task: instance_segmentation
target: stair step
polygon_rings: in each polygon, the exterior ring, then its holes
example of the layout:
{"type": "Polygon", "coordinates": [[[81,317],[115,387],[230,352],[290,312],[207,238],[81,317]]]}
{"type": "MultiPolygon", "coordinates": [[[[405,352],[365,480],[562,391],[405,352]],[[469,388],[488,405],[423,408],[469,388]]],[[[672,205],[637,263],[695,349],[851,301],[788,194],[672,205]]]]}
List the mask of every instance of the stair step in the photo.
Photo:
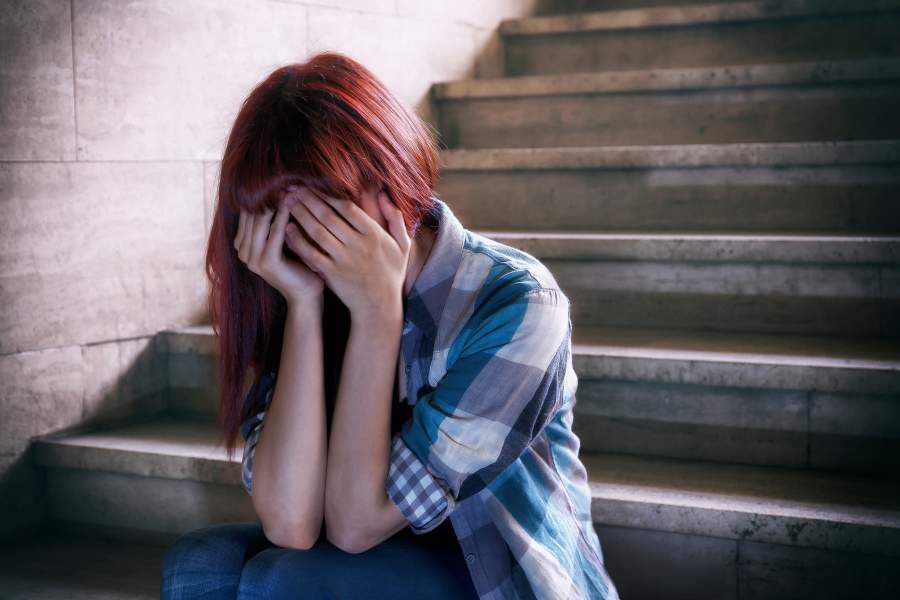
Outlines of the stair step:
{"type": "Polygon", "coordinates": [[[5,599],[50,600],[64,598],[68,600],[159,600],[163,560],[165,549],[159,546],[101,539],[51,531],[44,531],[34,537],[0,547],[0,595],[5,599]]]}
{"type": "MultiPolygon", "coordinates": [[[[856,391],[869,394],[891,394],[900,390],[900,347],[895,340],[846,337],[775,335],[756,333],[671,330],[652,328],[584,327],[573,329],[574,358],[579,376],[588,378],[623,377],[630,371],[630,377],[646,377],[653,381],[673,383],[677,382],[726,386],[797,389],[816,389],[820,391],[856,391]]],[[[168,357],[170,387],[190,386],[199,394],[211,394],[218,346],[210,324],[168,329],[160,333],[162,350],[168,357]],[[202,362],[186,363],[191,356],[202,362]]]]}
{"type": "Polygon", "coordinates": [[[588,13],[510,19],[501,23],[499,31],[503,39],[508,75],[623,70],[643,68],[718,65],[769,62],[790,62],[812,59],[839,59],[900,54],[900,40],[896,34],[900,20],[900,3],[896,0],[872,0],[864,2],[853,0],[788,0],[781,2],[714,3],[601,11],[588,13]]]}
{"type": "Polygon", "coordinates": [[[48,468],[47,477],[50,518],[75,531],[86,530],[101,532],[104,536],[164,545],[170,544],[184,532],[213,523],[258,520],[250,498],[240,483],[240,438],[236,457],[228,460],[221,442],[221,432],[216,421],[209,419],[175,419],[163,416],[123,426],[39,438],[33,443],[35,465],[48,468]]]}
{"type": "Polygon", "coordinates": [[[772,20],[804,18],[823,16],[840,16],[900,9],[900,3],[896,0],[833,0],[824,2],[820,0],[784,0],[779,2],[751,1],[737,3],[717,2],[696,2],[692,4],[600,11],[562,15],[527,17],[507,19],[501,22],[499,30],[503,35],[545,34],[631,29],[695,26],[710,23],[755,22],[772,20]]]}
{"type": "Polygon", "coordinates": [[[900,471],[894,458],[900,451],[900,404],[896,395],[900,387],[900,346],[894,341],[800,336],[673,331],[636,328],[600,328],[576,327],[573,334],[573,364],[579,379],[574,426],[584,449],[760,465],[772,465],[898,476],[900,471]]]}
{"type": "Polygon", "coordinates": [[[725,88],[850,83],[873,81],[888,81],[900,78],[900,57],[871,58],[840,60],[818,60],[790,63],[720,65],[698,67],[644,69],[627,71],[570,73],[458,80],[434,83],[431,89],[432,98],[437,101],[546,96],[556,97],[583,94],[618,94],[630,92],[687,91],[725,88]]]}
{"type": "Polygon", "coordinates": [[[884,237],[881,245],[863,253],[864,262],[834,260],[834,255],[841,252],[838,241],[774,239],[770,247],[758,236],[747,239],[695,239],[691,241],[653,237],[611,240],[590,233],[551,237],[504,237],[509,242],[533,249],[572,301],[572,318],[576,326],[593,325],[806,334],[900,338],[900,290],[891,282],[900,282],[900,266],[896,262],[897,238],[884,237]]]}
{"type": "Polygon", "coordinates": [[[573,359],[580,379],[645,379],[653,382],[772,389],[815,390],[823,392],[856,392],[864,394],[896,394],[900,387],[900,347],[895,340],[751,333],[682,331],[646,328],[581,327],[573,330],[573,359]]]}
{"type": "MultiPolygon", "coordinates": [[[[554,0],[552,4],[544,8],[542,13],[535,13],[544,15],[567,14],[612,10],[629,9],[639,7],[690,5],[698,4],[698,0],[554,0]]],[[[745,2],[748,0],[710,0],[714,2],[745,2]]]]}
{"type": "Polygon", "coordinates": [[[900,233],[900,208],[895,200],[900,192],[900,141],[894,140],[831,142],[720,144],[547,148],[509,148],[442,151],[442,175],[437,191],[468,228],[534,230],[704,232],[713,231],[840,233],[900,233]]]}
{"type": "Polygon", "coordinates": [[[698,234],[645,232],[613,233],[601,232],[476,230],[479,234],[545,259],[579,260],[670,261],[831,263],[867,263],[890,264],[900,262],[900,236],[783,235],[751,234],[728,232],[698,234]]]}
{"type": "Polygon", "coordinates": [[[900,483],[860,477],[839,476],[785,468],[709,464],[704,462],[593,453],[583,453],[581,457],[588,471],[593,500],[592,511],[596,523],[626,527],[637,527],[722,538],[870,553],[900,557],[900,483]]]}
{"type": "MultiPolygon", "coordinates": [[[[898,465],[892,459],[900,445],[900,403],[896,402],[900,383],[900,347],[894,340],[813,336],[685,331],[658,329],[575,326],[572,362],[579,378],[575,424],[587,449],[665,456],[898,475],[898,465]]],[[[209,326],[166,331],[161,336],[161,348],[168,348],[172,413],[213,417],[217,391],[214,385],[217,348],[209,326]]]]}
{"type": "Polygon", "coordinates": [[[436,91],[442,142],[449,148],[467,148],[599,146],[623,144],[678,144],[880,139],[900,137],[900,121],[892,107],[900,104],[900,59],[871,61],[842,61],[832,74],[827,64],[726,66],[701,69],[677,69],[642,72],[626,72],[621,79],[614,73],[544,77],[528,77],[532,86],[518,86],[513,78],[490,82],[486,90],[477,79],[467,86],[474,94],[447,96],[445,92],[436,91]],[[553,92],[556,83],[562,83],[557,92],[553,92]],[[517,87],[518,93],[507,93],[517,87]]]}
{"type": "MultiPolygon", "coordinates": [[[[808,472],[803,470],[740,466],[583,452],[594,499],[592,509],[597,525],[628,527],[835,550],[861,552],[894,557],[900,556],[900,484],[865,477],[808,472]]],[[[221,447],[217,459],[211,446],[218,435],[218,425],[211,421],[157,420],[114,429],[38,439],[35,443],[35,463],[48,468],[52,516],[56,519],[176,533],[204,523],[246,519],[250,499],[238,483],[240,460],[228,461],[221,447]],[[194,457],[201,465],[184,468],[194,457]],[[222,463],[215,468],[208,468],[211,461],[222,463]]]]}

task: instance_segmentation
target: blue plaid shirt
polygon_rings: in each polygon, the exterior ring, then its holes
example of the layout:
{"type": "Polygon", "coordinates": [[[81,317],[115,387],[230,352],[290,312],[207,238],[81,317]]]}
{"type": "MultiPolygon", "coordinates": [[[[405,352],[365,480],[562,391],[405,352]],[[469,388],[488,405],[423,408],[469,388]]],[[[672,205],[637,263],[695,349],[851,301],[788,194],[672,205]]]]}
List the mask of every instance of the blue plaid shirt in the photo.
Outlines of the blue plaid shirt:
{"type": "MultiPolygon", "coordinates": [[[[591,522],[591,497],[586,471],[578,456],[580,441],[571,429],[577,379],[572,365],[569,302],[550,273],[535,257],[465,229],[445,203],[435,196],[429,224],[437,227],[437,237],[428,258],[405,301],[404,323],[398,369],[400,401],[411,405],[412,415],[393,436],[385,491],[409,521],[413,533],[426,534],[449,518],[466,560],[475,587],[481,599],[616,599],[619,595],[605,567],[600,542],[591,522]]],[[[261,378],[262,389],[251,390],[247,398],[265,396],[261,411],[245,420],[241,428],[245,441],[242,476],[247,493],[252,493],[252,463],[254,450],[274,384],[274,372],[261,378]]]]}

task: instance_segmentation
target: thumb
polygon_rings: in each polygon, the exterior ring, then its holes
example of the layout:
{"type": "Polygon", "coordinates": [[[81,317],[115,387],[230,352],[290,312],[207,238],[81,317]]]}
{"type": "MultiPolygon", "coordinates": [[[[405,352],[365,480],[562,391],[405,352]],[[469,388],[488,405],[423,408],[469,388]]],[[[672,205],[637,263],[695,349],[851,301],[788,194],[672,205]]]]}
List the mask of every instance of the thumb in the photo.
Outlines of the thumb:
{"type": "Polygon", "coordinates": [[[379,204],[381,211],[388,223],[390,233],[404,252],[409,248],[411,241],[405,225],[402,212],[390,202],[387,195],[383,190],[378,193],[379,204]]]}

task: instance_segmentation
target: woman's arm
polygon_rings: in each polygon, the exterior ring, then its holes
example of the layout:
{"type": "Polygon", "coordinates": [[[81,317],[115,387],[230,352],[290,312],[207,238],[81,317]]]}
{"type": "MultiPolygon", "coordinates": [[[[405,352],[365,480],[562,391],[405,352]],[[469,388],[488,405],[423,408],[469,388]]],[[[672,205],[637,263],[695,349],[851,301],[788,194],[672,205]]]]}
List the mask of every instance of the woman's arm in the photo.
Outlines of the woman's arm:
{"type": "Polygon", "coordinates": [[[256,446],[253,467],[253,504],[262,522],[267,538],[279,546],[305,549],[314,545],[320,534],[322,524],[326,465],[326,421],[324,397],[324,374],[322,340],[322,300],[320,296],[312,301],[289,303],[285,325],[282,355],[271,402],[256,446]]]}
{"type": "Polygon", "coordinates": [[[362,552],[396,533],[408,525],[408,521],[391,501],[385,491],[390,451],[390,425],[392,390],[394,384],[402,326],[402,306],[399,301],[372,316],[353,320],[346,349],[330,436],[327,462],[326,525],[329,542],[348,552],[362,552]]]}

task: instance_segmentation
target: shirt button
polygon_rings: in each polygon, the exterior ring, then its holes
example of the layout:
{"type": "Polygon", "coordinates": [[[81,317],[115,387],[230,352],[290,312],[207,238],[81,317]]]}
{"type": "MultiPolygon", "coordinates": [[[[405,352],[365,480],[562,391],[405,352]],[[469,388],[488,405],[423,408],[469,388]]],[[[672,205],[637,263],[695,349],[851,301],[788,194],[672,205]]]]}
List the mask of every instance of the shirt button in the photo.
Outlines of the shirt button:
{"type": "Polygon", "coordinates": [[[470,553],[465,556],[465,558],[466,562],[470,564],[474,563],[475,561],[475,555],[471,553],[470,553]]]}
{"type": "Polygon", "coordinates": [[[406,365],[405,366],[405,371],[407,375],[411,372],[411,366],[412,365],[408,364],[406,365]]]}

